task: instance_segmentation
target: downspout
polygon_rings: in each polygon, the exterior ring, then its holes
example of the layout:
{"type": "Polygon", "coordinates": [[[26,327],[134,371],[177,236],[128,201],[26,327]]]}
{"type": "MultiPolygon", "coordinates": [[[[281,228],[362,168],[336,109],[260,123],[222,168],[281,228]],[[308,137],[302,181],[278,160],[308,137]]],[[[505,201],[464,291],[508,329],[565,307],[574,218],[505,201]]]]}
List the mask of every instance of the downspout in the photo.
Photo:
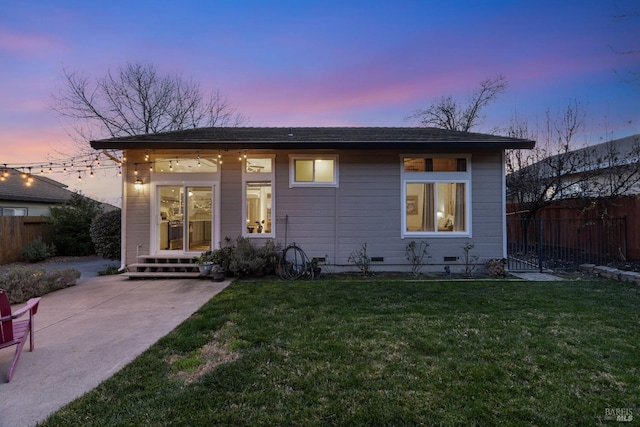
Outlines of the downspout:
{"type": "Polygon", "coordinates": [[[122,195],[121,218],[121,264],[120,271],[125,271],[126,267],[126,241],[127,219],[128,193],[127,191],[126,180],[128,169],[126,164],[122,164],[123,172],[122,170],[121,185],[122,189],[121,191],[122,195]]]}
{"type": "Polygon", "coordinates": [[[502,258],[507,260],[508,256],[507,245],[508,244],[507,240],[506,211],[506,196],[507,192],[506,187],[506,161],[505,150],[501,150],[501,176],[502,204],[501,209],[502,221],[503,253],[502,258]]]}

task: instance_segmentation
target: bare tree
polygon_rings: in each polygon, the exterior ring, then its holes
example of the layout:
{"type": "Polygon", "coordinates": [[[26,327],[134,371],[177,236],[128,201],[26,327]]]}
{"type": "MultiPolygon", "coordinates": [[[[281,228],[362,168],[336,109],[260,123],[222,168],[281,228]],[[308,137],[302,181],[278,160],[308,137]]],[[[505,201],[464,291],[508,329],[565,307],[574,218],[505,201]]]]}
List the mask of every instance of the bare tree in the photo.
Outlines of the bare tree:
{"type": "Polygon", "coordinates": [[[634,135],[621,147],[614,141],[609,141],[602,145],[595,155],[594,162],[600,169],[599,175],[595,177],[594,190],[594,196],[602,198],[613,198],[627,195],[632,192],[636,192],[640,183],[640,136],[634,135]]]}
{"type": "MultiPolygon", "coordinates": [[[[527,122],[515,116],[507,131],[508,136],[537,140],[536,147],[532,150],[509,150],[506,155],[508,201],[515,204],[522,218],[530,219],[534,217],[537,211],[551,204],[555,201],[566,198],[590,198],[603,200],[628,194],[640,184],[640,141],[637,136],[627,143],[622,144],[612,141],[600,145],[580,148],[575,146],[574,139],[584,125],[586,115],[578,101],[573,101],[560,113],[552,117],[548,111],[543,126],[537,126],[531,132],[527,122]]],[[[605,203],[600,203],[599,208],[606,210],[605,203]]]]}
{"type": "Polygon", "coordinates": [[[204,93],[199,84],[178,74],[160,75],[154,66],[136,63],[129,63],[114,72],[108,71],[105,76],[93,80],[76,72],[63,69],[63,84],[52,97],[50,107],[64,117],[70,119],[73,132],[84,143],[97,137],[112,137],[163,132],[207,126],[236,126],[246,121],[218,91],[208,94],[204,93]]]}
{"type": "Polygon", "coordinates": [[[536,147],[532,150],[509,150],[506,154],[507,186],[509,201],[515,202],[522,217],[532,218],[538,210],[561,198],[584,191],[586,186],[591,184],[591,169],[592,163],[589,151],[574,152],[575,146],[574,137],[584,125],[585,115],[580,103],[574,100],[562,111],[554,116],[547,110],[543,124],[531,130],[527,122],[515,117],[507,130],[508,136],[537,140],[536,147]]]}
{"type": "Polygon", "coordinates": [[[506,79],[501,73],[494,77],[485,79],[480,82],[479,87],[463,104],[455,100],[450,96],[443,97],[426,108],[417,110],[404,119],[417,122],[419,126],[428,126],[451,130],[468,132],[473,128],[481,124],[484,117],[482,113],[485,107],[497,98],[501,93],[505,92],[508,86],[506,79]]]}
{"type": "MultiPolygon", "coordinates": [[[[638,71],[628,70],[626,76],[617,70],[613,70],[623,82],[634,85],[640,88],[640,74],[638,71]]],[[[636,19],[640,19],[640,11],[634,10],[618,10],[617,14],[612,17],[617,21],[623,21],[636,19]]],[[[640,50],[637,48],[626,49],[621,51],[610,46],[610,48],[614,53],[624,55],[640,54],[640,50]]]]}

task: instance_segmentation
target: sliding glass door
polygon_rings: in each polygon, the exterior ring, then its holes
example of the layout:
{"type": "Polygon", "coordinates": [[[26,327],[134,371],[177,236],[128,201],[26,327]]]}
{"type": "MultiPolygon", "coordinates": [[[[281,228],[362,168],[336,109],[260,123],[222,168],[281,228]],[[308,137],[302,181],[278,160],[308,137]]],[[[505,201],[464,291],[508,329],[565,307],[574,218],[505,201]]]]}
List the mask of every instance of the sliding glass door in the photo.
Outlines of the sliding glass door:
{"type": "Polygon", "coordinates": [[[156,251],[200,252],[210,250],[213,238],[214,220],[214,187],[208,186],[168,185],[157,185],[156,190],[156,211],[158,215],[156,235],[156,251]]]}

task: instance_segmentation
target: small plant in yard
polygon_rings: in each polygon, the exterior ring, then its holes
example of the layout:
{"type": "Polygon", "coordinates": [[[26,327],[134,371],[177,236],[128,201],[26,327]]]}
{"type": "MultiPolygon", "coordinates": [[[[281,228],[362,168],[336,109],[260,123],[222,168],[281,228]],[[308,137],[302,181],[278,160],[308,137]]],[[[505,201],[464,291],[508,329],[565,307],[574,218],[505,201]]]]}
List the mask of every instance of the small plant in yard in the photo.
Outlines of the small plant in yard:
{"type": "Polygon", "coordinates": [[[98,277],[99,276],[116,275],[121,273],[118,266],[114,265],[105,265],[104,269],[97,272],[98,277]]]}
{"type": "Polygon", "coordinates": [[[333,274],[334,270],[334,266],[333,265],[328,254],[326,254],[324,258],[323,268],[327,274],[333,274]]]}
{"type": "Polygon", "coordinates": [[[405,254],[408,261],[410,262],[412,270],[411,272],[414,277],[416,277],[420,275],[422,269],[426,263],[425,258],[427,259],[430,258],[427,251],[429,245],[426,241],[421,241],[418,243],[412,241],[406,245],[405,250],[405,254]]]}
{"type": "Polygon", "coordinates": [[[278,261],[278,254],[281,247],[271,239],[268,239],[265,244],[259,247],[254,244],[249,238],[239,237],[234,242],[229,238],[225,238],[225,244],[222,248],[211,251],[210,259],[223,270],[231,273],[237,276],[247,276],[245,275],[259,276],[269,274],[273,274],[278,261]]]}
{"type": "Polygon", "coordinates": [[[370,267],[371,263],[371,258],[367,254],[367,245],[365,242],[360,249],[354,251],[350,254],[348,258],[348,262],[351,263],[357,267],[363,276],[369,276],[371,273],[370,267]]]}
{"type": "Polygon", "coordinates": [[[467,278],[471,278],[473,273],[477,267],[477,264],[479,257],[475,255],[470,255],[470,251],[474,248],[474,244],[468,242],[463,246],[464,256],[464,262],[465,266],[464,275],[467,278]]]}
{"type": "Polygon", "coordinates": [[[503,278],[507,276],[506,272],[505,267],[507,263],[507,260],[503,258],[498,258],[496,259],[491,259],[484,265],[487,269],[489,276],[495,278],[503,278]]]}
{"type": "Polygon", "coordinates": [[[48,244],[42,241],[42,240],[39,236],[38,238],[28,243],[22,248],[21,253],[23,259],[28,262],[38,262],[55,255],[55,246],[52,244],[48,244]]]}

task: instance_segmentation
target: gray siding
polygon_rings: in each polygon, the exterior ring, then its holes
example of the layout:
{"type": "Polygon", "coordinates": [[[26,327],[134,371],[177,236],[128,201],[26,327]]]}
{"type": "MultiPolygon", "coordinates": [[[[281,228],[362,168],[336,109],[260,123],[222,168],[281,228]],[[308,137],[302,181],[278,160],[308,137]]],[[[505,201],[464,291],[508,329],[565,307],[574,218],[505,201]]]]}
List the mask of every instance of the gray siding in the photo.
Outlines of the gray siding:
{"type": "Polygon", "coordinates": [[[130,150],[125,153],[127,160],[127,167],[124,168],[123,177],[125,181],[123,199],[123,214],[126,214],[125,261],[126,265],[137,262],[136,255],[150,254],[150,207],[151,199],[149,181],[149,174],[148,167],[139,167],[139,177],[143,179],[145,184],[141,190],[135,189],[134,184],[136,177],[134,174],[134,163],[144,163],[144,152],[130,150]]]}
{"type": "MultiPolygon", "coordinates": [[[[366,243],[369,257],[384,257],[384,262],[372,264],[376,270],[403,270],[408,268],[404,247],[412,240],[426,240],[429,244],[429,270],[442,271],[443,265],[448,264],[456,271],[464,268],[462,247],[468,242],[475,243],[471,255],[479,255],[483,264],[487,259],[503,257],[502,177],[501,152],[497,150],[490,152],[482,151],[472,152],[472,190],[471,238],[431,237],[423,239],[402,238],[400,154],[409,152],[369,151],[338,151],[339,183],[338,188],[310,187],[289,188],[289,155],[297,152],[276,152],[274,200],[276,240],[282,244],[296,242],[303,248],[309,257],[327,257],[330,263],[352,270],[348,262],[349,255],[366,243]],[[458,262],[444,262],[444,257],[458,257],[458,262]]],[[[241,208],[243,195],[241,165],[236,156],[229,155],[222,164],[221,185],[220,236],[234,238],[241,234],[243,225],[241,208]]],[[[134,259],[138,243],[148,252],[149,240],[149,195],[140,195],[128,183],[127,216],[127,252],[132,251],[134,259]]],[[[128,182],[135,180],[129,171],[127,175],[128,182]]],[[[133,262],[131,256],[127,254],[127,263],[133,262]]],[[[315,153],[299,151],[299,155],[315,153]]],[[[256,237],[256,243],[265,240],[256,237]]]]}

